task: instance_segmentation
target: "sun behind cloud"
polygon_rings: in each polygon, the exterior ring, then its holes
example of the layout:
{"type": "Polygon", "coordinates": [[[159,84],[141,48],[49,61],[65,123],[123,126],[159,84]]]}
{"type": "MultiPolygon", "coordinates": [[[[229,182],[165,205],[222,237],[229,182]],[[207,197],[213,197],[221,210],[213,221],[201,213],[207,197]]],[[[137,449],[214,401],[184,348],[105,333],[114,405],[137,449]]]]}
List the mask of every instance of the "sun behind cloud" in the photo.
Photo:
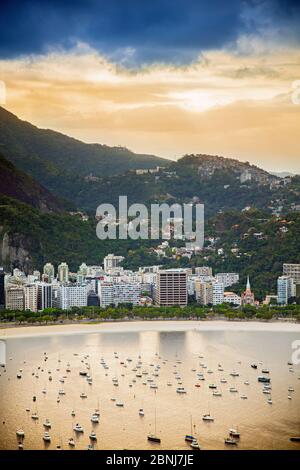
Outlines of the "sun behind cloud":
{"type": "Polygon", "coordinates": [[[53,49],[46,54],[32,55],[0,61],[0,72],[7,89],[7,109],[41,127],[51,128],[88,142],[98,142],[113,145],[123,144],[138,152],[153,153],[175,159],[184,153],[203,153],[222,154],[257,163],[268,169],[288,169],[299,172],[300,141],[299,137],[300,107],[291,102],[292,85],[300,76],[300,49],[293,47],[284,47],[271,50],[267,56],[258,52],[247,55],[240,50],[227,49],[202,51],[197,60],[189,65],[178,66],[160,63],[134,68],[124,67],[121,62],[114,63],[86,44],[80,42],[73,50],[53,49]]]}

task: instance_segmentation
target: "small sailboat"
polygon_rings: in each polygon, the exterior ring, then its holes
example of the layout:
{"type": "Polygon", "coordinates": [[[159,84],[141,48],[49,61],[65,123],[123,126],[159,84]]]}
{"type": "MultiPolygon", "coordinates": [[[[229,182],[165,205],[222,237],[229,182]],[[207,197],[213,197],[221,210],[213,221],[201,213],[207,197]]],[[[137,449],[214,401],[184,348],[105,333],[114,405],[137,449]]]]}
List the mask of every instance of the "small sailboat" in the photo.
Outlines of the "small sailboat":
{"type": "Polygon", "coordinates": [[[68,441],[68,445],[71,447],[75,447],[75,441],[73,437],[71,437],[68,441]]]}
{"type": "Polygon", "coordinates": [[[51,438],[50,434],[46,431],[44,434],[43,439],[45,442],[51,442],[51,438]]]}
{"type": "Polygon", "coordinates": [[[99,416],[95,414],[93,414],[91,418],[91,422],[95,423],[99,423],[99,416]]]}
{"type": "Polygon", "coordinates": [[[161,439],[157,436],[156,429],[156,407],[155,410],[155,414],[154,429],[154,433],[149,433],[147,437],[148,441],[154,442],[156,443],[160,443],[161,441],[161,439]]]}
{"type": "Polygon", "coordinates": [[[235,439],[231,437],[228,437],[224,439],[224,443],[228,445],[237,445],[237,443],[236,439],[235,439]]]}
{"type": "Polygon", "coordinates": [[[239,433],[238,429],[234,428],[230,428],[229,431],[229,435],[232,437],[236,438],[240,438],[240,431],[239,433]]]}
{"type": "Polygon", "coordinates": [[[193,442],[195,439],[195,437],[193,435],[193,430],[192,415],[190,418],[191,429],[191,433],[186,435],[185,436],[185,441],[189,442],[193,442]]]}
{"type": "Polygon", "coordinates": [[[192,439],[194,440],[190,443],[190,447],[194,449],[200,450],[200,446],[197,440],[198,439],[192,439]]]}

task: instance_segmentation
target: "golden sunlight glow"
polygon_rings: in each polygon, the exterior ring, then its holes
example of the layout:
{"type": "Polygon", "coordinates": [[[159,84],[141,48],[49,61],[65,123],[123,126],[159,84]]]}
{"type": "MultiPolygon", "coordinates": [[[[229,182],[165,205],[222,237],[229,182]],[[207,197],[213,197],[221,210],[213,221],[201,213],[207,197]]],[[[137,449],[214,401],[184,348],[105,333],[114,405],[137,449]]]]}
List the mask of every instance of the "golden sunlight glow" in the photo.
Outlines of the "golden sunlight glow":
{"type": "Polygon", "coordinates": [[[164,65],[155,65],[134,70],[124,68],[112,63],[84,44],[80,44],[72,52],[52,51],[48,55],[34,56],[0,61],[0,78],[5,82],[7,90],[7,101],[5,107],[22,118],[42,127],[51,128],[88,142],[98,142],[113,145],[125,145],[135,151],[156,154],[174,159],[186,153],[207,153],[224,155],[250,161],[268,169],[288,169],[300,172],[300,107],[292,103],[291,97],[293,81],[300,79],[300,51],[295,49],[271,51],[269,55],[252,54],[248,55],[224,50],[206,52],[192,65],[179,67],[164,65]]]}

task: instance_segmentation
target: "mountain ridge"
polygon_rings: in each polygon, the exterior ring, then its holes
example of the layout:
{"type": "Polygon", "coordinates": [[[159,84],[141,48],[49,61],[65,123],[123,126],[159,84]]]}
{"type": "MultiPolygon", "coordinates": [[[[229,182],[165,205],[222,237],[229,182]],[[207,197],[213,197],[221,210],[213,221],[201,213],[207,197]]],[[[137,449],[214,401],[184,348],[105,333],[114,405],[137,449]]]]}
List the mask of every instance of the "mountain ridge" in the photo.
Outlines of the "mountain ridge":
{"type": "Polygon", "coordinates": [[[0,153],[0,172],[1,178],[0,195],[10,197],[18,200],[44,212],[62,212],[65,210],[65,206],[64,202],[60,200],[49,191],[25,173],[18,169],[0,153]]]}

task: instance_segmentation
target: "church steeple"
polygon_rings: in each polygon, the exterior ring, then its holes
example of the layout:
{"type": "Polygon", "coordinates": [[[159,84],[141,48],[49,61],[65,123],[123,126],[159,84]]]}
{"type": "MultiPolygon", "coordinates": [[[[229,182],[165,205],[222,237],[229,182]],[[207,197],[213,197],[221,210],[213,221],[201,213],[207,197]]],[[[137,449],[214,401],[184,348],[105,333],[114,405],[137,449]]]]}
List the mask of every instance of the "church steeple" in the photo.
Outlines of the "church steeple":
{"type": "Polygon", "coordinates": [[[247,281],[246,290],[247,290],[251,291],[250,280],[249,281],[249,276],[247,276],[247,281]]]}

